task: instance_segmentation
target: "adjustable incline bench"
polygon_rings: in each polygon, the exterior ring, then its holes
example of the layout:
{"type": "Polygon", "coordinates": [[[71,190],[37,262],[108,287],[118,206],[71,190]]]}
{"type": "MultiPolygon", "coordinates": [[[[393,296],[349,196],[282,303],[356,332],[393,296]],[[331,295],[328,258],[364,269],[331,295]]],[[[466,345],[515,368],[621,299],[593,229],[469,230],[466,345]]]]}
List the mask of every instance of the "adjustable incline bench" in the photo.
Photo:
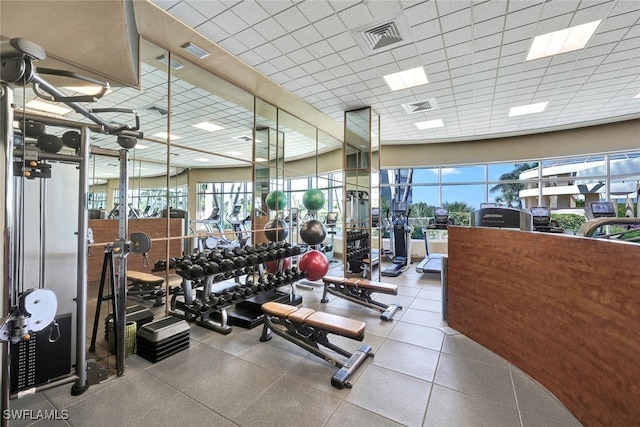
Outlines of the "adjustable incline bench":
{"type": "Polygon", "coordinates": [[[351,388],[352,384],[347,380],[369,356],[373,357],[372,348],[366,344],[362,344],[356,352],[351,353],[329,342],[327,335],[334,334],[360,341],[364,340],[365,323],[360,321],[322,312],[317,312],[309,308],[297,307],[275,302],[267,302],[262,305],[262,311],[266,314],[263,329],[260,341],[267,341],[272,338],[271,331],[341,369],[331,378],[331,385],[338,388],[351,388]],[[320,349],[319,344],[347,358],[344,362],[337,359],[332,355],[320,349]]]}
{"type": "Polygon", "coordinates": [[[130,295],[140,296],[143,299],[155,299],[154,306],[160,306],[164,304],[163,298],[164,296],[164,290],[161,286],[165,283],[163,278],[152,274],[142,272],[127,270],[127,279],[130,286],[127,292],[130,295]]]}
{"type": "Polygon", "coordinates": [[[324,286],[323,296],[321,300],[322,304],[328,302],[327,292],[337,296],[365,306],[375,310],[381,312],[380,319],[389,321],[398,309],[403,309],[397,302],[389,305],[375,301],[371,297],[372,293],[377,292],[386,294],[397,295],[398,285],[372,281],[365,279],[351,278],[347,278],[332,276],[326,276],[323,278],[324,286]]]}

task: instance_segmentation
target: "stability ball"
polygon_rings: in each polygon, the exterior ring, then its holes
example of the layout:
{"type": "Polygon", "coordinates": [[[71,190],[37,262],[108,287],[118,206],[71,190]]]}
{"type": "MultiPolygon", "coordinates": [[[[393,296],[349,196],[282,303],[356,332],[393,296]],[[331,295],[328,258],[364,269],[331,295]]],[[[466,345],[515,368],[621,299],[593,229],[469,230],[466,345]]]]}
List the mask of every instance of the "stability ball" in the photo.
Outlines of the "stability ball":
{"type": "Polygon", "coordinates": [[[268,240],[274,242],[278,242],[282,241],[286,239],[288,235],[288,231],[287,224],[282,220],[278,218],[275,218],[269,222],[265,225],[264,230],[265,235],[268,240]]]}
{"type": "Polygon", "coordinates": [[[326,229],[323,223],[316,219],[312,219],[307,221],[301,226],[300,231],[300,236],[303,241],[309,245],[313,246],[318,245],[324,241],[327,235],[326,229]]]}
{"type": "Polygon", "coordinates": [[[270,210],[283,210],[286,206],[287,201],[286,200],[286,196],[284,192],[279,190],[275,190],[268,193],[266,197],[265,202],[267,206],[270,210]]]}
{"type": "Polygon", "coordinates": [[[311,281],[319,280],[325,276],[329,268],[329,263],[327,258],[324,253],[316,250],[311,250],[306,253],[300,258],[298,266],[301,271],[306,271],[308,275],[307,278],[311,281]]]}
{"type": "MultiPolygon", "coordinates": [[[[267,271],[270,273],[274,274],[278,271],[279,271],[277,267],[278,263],[278,261],[269,261],[266,263],[267,271]]],[[[283,261],[282,265],[282,270],[284,270],[291,267],[291,259],[292,258],[288,257],[281,260],[283,261]]]]}
{"type": "Polygon", "coordinates": [[[309,189],[303,194],[302,201],[303,206],[307,209],[311,211],[317,211],[323,208],[325,203],[325,199],[324,194],[321,190],[315,189],[309,189]]]}

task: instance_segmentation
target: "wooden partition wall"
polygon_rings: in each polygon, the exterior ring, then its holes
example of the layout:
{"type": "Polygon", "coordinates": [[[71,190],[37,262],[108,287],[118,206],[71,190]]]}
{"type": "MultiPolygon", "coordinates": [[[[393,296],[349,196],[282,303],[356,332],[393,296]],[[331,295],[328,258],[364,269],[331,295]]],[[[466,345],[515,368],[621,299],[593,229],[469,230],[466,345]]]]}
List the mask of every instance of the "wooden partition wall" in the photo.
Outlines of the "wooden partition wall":
{"type": "Polygon", "coordinates": [[[630,426],[640,423],[640,267],[640,245],[571,236],[486,228],[449,227],[448,318],[449,325],[513,363],[547,388],[585,425],[630,426]]]}
{"type": "MultiPolygon", "coordinates": [[[[151,273],[154,263],[158,260],[166,258],[166,240],[153,242],[148,255],[149,263],[148,267],[143,267],[143,255],[131,253],[128,258],[128,270],[151,273]]],[[[166,237],[167,218],[146,218],[144,219],[130,219],[128,225],[129,232],[144,232],[154,239],[166,237]]],[[[101,219],[97,220],[89,220],[89,227],[93,232],[95,243],[109,243],[118,238],[118,220],[112,219],[101,219]]],[[[88,258],[88,282],[100,280],[104,256],[104,245],[91,248],[91,254],[88,258]]],[[[171,237],[181,236],[183,228],[182,219],[170,219],[171,237]]],[[[171,240],[170,249],[170,256],[177,257],[182,256],[182,239],[171,240]]]]}

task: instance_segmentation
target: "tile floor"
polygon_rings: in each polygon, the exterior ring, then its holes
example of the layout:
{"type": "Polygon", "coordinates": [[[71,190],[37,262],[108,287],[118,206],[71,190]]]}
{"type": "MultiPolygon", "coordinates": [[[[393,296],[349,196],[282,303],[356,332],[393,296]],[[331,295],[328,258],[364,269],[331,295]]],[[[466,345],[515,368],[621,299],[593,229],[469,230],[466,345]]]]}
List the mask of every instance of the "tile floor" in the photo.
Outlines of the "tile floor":
{"type": "MultiPolygon", "coordinates": [[[[447,326],[441,316],[441,291],[439,275],[418,275],[413,267],[397,278],[383,278],[388,282],[399,284],[398,297],[379,296],[384,302],[399,301],[404,308],[396,313],[392,322],[382,322],[376,312],[332,296],[329,304],[320,303],[322,289],[296,289],[303,297],[303,306],[361,320],[367,323],[365,342],[373,347],[375,354],[355,373],[352,389],[339,390],[329,385],[336,368],[278,336],[265,343],[259,341],[261,327],[250,330],[234,327],[233,332],[225,336],[197,326],[191,328],[191,348],[153,365],[135,355],[128,358],[126,374],[91,387],[82,396],[70,396],[70,385],[50,389],[22,399],[11,401],[11,408],[38,410],[67,409],[67,421],[11,421],[10,425],[70,426],[279,426],[491,426],[524,427],[581,425],[556,398],[517,368],[495,354],[447,326]]],[[[352,351],[362,343],[336,337],[332,341],[352,351]]]]}

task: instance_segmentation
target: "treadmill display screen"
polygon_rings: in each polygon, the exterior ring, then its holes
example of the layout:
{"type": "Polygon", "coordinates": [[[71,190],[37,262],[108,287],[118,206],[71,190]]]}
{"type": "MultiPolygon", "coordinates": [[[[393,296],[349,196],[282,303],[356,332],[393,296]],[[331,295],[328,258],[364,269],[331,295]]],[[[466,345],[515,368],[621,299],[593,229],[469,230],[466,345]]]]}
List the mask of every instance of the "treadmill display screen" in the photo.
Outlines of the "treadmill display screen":
{"type": "Polygon", "coordinates": [[[535,225],[549,225],[551,218],[551,213],[549,208],[545,207],[531,207],[531,213],[534,226],[535,225]]]}
{"type": "Polygon", "coordinates": [[[590,207],[593,214],[595,218],[604,217],[617,217],[616,212],[614,208],[613,203],[609,202],[591,202],[590,207]]]}
{"type": "Polygon", "coordinates": [[[447,208],[444,208],[440,207],[435,209],[435,218],[436,222],[441,223],[446,223],[449,217],[449,212],[447,208]]]}

